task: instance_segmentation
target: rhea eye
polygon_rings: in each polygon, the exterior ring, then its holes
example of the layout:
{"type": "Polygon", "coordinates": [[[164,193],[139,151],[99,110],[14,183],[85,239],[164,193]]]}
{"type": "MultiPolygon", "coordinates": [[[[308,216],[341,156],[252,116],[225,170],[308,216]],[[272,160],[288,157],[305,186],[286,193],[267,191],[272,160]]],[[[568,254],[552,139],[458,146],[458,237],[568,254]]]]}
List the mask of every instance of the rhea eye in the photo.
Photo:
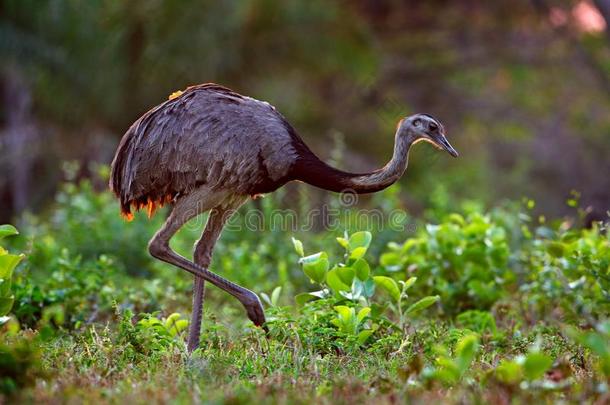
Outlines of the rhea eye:
{"type": "Polygon", "coordinates": [[[430,123],[429,125],[429,129],[432,131],[436,131],[438,129],[438,125],[437,125],[434,123],[430,123]]]}
{"type": "Polygon", "coordinates": [[[417,119],[413,121],[413,125],[416,126],[420,126],[421,124],[421,120],[419,119],[417,119]]]}

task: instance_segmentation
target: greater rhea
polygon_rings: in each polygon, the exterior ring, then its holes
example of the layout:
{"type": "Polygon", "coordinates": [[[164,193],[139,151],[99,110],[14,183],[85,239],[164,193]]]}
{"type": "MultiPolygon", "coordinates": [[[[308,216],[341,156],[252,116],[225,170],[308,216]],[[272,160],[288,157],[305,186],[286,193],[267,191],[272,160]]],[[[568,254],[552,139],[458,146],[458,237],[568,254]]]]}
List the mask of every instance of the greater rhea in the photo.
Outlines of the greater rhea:
{"type": "Polygon", "coordinates": [[[193,292],[193,309],[187,345],[189,353],[199,346],[205,280],[236,297],[245,308],[249,318],[255,325],[265,327],[265,316],[260,300],[255,293],[208,270],[214,245],[231,214],[250,198],[274,191],[288,182],[297,180],[332,192],[372,193],[384,189],[398,180],[406,169],[410,147],[420,141],[428,142],[454,156],[458,154],[445,137],[443,124],[428,114],[416,114],[403,119],[397,125],[393,157],[384,167],[369,173],[350,173],[328,166],[312,152],[282,115],[268,103],[244,96],[217,84],[201,84],[173,94],[168,100],[147,112],[132,125],[122,138],[111,166],[110,187],[120,201],[121,212],[128,220],[133,217],[132,210],[147,209],[150,217],[158,206],[171,204],[171,211],[164,224],[150,241],[148,248],[151,256],[187,271],[195,276],[193,292]],[[169,240],[187,221],[206,211],[210,211],[202,236],[195,244],[193,262],[171,250],[169,240]]]}

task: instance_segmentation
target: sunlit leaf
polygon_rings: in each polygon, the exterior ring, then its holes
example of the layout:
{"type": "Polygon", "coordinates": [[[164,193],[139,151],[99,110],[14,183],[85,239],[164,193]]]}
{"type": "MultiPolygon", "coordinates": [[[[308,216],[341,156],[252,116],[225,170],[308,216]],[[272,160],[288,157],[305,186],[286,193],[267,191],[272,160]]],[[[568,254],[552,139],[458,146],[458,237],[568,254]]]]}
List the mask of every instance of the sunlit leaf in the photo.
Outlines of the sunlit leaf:
{"type": "Polygon", "coordinates": [[[357,259],[355,260],[362,258],[366,253],[366,248],[364,247],[359,247],[351,251],[350,255],[350,259],[357,259]]]}
{"type": "Polygon", "coordinates": [[[303,265],[303,270],[306,275],[313,281],[319,284],[324,282],[329,265],[328,257],[325,252],[321,252],[316,254],[304,257],[300,260],[303,265]]]}
{"type": "Polygon", "coordinates": [[[494,372],[499,380],[507,384],[515,384],[521,381],[523,376],[523,371],[521,365],[514,361],[502,360],[494,372]]]}
{"type": "Polygon", "coordinates": [[[470,366],[478,350],[478,339],[476,335],[472,334],[465,336],[459,340],[456,346],[456,363],[460,371],[460,375],[464,373],[470,366]]]}
{"type": "Polygon", "coordinates": [[[280,295],[282,290],[282,287],[281,286],[277,286],[273,291],[271,297],[271,304],[274,306],[276,306],[279,300],[280,295]]]}
{"type": "Polygon", "coordinates": [[[354,279],[355,275],[356,274],[354,269],[350,267],[337,267],[336,270],[339,277],[343,283],[347,285],[351,285],[354,279]]]}
{"type": "Polygon", "coordinates": [[[357,317],[358,322],[360,323],[368,316],[371,311],[371,308],[367,307],[364,307],[358,312],[357,317]]]}
{"type": "Polygon", "coordinates": [[[4,316],[8,314],[13,306],[14,299],[13,295],[8,297],[0,297],[0,316],[4,316]]]}
{"type": "Polygon", "coordinates": [[[1,239],[8,236],[18,235],[19,233],[17,229],[13,226],[9,224],[4,224],[6,225],[0,225],[0,239],[1,239]]]}
{"type": "Polygon", "coordinates": [[[385,276],[376,276],[373,277],[375,284],[385,290],[394,300],[398,302],[400,300],[400,296],[401,292],[395,280],[389,277],[385,276]]]}
{"type": "Polygon", "coordinates": [[[370,329],[365,329],[367,330],[362,330],[358,335],[357,340],[360,345],[364,344],[373,333],[374,331],[370,329]]]}
{"type": "Polygon", "coordinates": [[[523,364],[524,374],[528,380],[536,380],[542,378],[548,369],[552,366],[553,362],[552,358],[542,353],[538,352],[528,353],[523,364]]]}
{"type": "Polygon", "coordinates": [[[403,288],[405,291],[412,287],[417,280],[417,277],[411,277],[404,283],[403,288]]]}
{"type": "Polygon", "coordinates": [[[307,302],[321,298],[311,293],[300,293],[295,296],[295,301],[298,306],[302,306],[307,302]]]}
{"type": "Polygon", "coordinates": [[[326,276],[326,283],[332,290],[336,292],[345,291],[349,291],[351,290],[350,286],[344,283],[341,279],[337,272],[337,268],[335,267],[328,272],[326,276]]]}
{"type": "Polygon", "coordinates": [[[345,238],[341,237],[337,237],[336,239],[339,244],[344,248],[347,249],[349,245],[349,241],[345,238]]]}
{"type": "Polygon", "coordinates": [[[370,267],[366,260],[362,259],[358,259],[350,266],[355,270],[356,276],[356,277],[360,280],[364,281],[368,279],[370,275],[370,267]]]}
{"type": "Polygon", "coordinates": [[[293,237],[292,240],[293,245],[296,252],[299,256],[303,257],[304,255],[304,250],[303,245],[301,241],[293,237]]]}
{"type": "Polygon", "coordinates": [[[360,231],[362,232],[357,232],[353,234],[349,237],[348,246],[351,252],[359,248],[364,248],[364,253],[368,248],[372,239],[371,233],[367,231],[360,231]]]}
{"type": "Polygon", "coordinates": [[[428,296],[421,299],[407,308],[407,309],[404,314],[413,314],[422,310],[434,304],[440,300],[440,296],[436,295],[437,296],[428,296]]]}

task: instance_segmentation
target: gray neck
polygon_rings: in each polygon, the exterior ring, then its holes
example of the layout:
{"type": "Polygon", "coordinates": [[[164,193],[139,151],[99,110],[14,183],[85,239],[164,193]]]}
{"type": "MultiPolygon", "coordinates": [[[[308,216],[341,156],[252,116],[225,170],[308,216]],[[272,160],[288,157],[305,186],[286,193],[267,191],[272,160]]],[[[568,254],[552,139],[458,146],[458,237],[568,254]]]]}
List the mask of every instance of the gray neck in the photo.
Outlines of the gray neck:
{"type": "Polygon", "coordinates": [[[397,181],[403,174],[407,166],[409,149],[415,140],[414,136],[397,131],[395,138],[395,144],[392,158],[384,167],[369,173],[349,173],[334,168],[323,162],[308,150],[298,160],[294,168],[294,179],[303,181],[307,183],[326,190],[338,192],[354,192],[360,194],[376,192],[386,188],[397,181]]]}
{"type": "Polygon", "coordinates": [[[352,187],[356,192],[372,192],[384,189],[396,182],[404,173],[408,164],[408,156],[409,150],[413,142],[410,136],[401,136],[398,131],[395,136],[395,141],[393,155],[390,161],[382,168],[367,174],[359,175],[351,179],[352,187]]]}

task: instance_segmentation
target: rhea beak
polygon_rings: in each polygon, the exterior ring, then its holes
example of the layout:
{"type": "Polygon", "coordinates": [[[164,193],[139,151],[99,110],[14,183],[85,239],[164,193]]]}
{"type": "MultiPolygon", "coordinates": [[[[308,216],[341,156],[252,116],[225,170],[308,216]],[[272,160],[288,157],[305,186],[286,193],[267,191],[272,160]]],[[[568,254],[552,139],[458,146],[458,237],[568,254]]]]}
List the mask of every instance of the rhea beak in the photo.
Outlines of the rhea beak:
{"type": "Polygon", "coordinates": [[[451,156],[455,157],[459,157],[459,153],[453,148],[444,135],[445,134],[439,134],[434,136],[434,142],[436,146],[448,152],[451,156]]]}

